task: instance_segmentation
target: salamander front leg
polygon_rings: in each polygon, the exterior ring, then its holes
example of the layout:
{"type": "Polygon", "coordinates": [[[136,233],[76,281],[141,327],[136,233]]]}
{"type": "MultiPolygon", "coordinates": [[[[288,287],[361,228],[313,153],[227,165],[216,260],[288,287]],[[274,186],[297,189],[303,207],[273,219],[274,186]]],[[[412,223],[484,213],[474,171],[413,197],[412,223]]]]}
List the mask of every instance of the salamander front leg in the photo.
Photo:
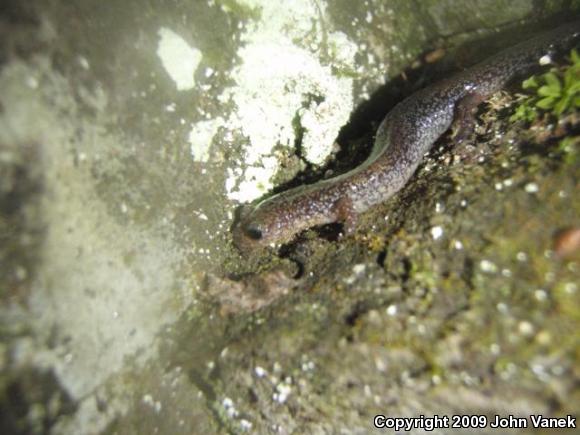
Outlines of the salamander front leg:
{"type": "Polygon", "coordinates": [[[351,199],[346,196],[336,202],[334,207],[337,218],[337,221],[343,223],[343,234],[346,236],[352,235],[355,232],[358,219],[358,215],[354,209],[351,199]]]}
{"type": "Polygon", "coordinates": [[[486,95],[478,93],[472,93],[467,95],[456,104],[454,120],[451,128],[454,130],[453,139],[456,143],[462,143],[474,133],[475,124],[474,113],[475,108],[486,99],[486,95]]]}

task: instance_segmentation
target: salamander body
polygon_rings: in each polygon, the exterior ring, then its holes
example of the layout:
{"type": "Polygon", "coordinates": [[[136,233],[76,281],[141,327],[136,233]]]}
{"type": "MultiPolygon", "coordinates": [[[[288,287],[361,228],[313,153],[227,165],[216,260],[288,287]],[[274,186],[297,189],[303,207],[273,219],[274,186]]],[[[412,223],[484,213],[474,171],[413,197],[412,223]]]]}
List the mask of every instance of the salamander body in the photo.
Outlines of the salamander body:
{"type": "Polygon", "coordinates": [[[562,26],[507,49],[470,68],[414,93],[391,110],[379,126],[371,154],[361,165],[344,174],[312,184],[301,186],[270,197],[254,206],[243,214],[233,229],[234,243],[242,251],[252,250],[260,247],[281,245],[290,241],[300,232],[311,227],[336,222],[343,222],[345,234],[351,233],[355,229],[357,216],[377,204],[384,202],[404,186],[420,164],[424,155],[457,118],[465,117],[476,106],[515,78],[529,73],[539,65],[540,58],[570,48],[580,35],[580,21],[562,26]]]}

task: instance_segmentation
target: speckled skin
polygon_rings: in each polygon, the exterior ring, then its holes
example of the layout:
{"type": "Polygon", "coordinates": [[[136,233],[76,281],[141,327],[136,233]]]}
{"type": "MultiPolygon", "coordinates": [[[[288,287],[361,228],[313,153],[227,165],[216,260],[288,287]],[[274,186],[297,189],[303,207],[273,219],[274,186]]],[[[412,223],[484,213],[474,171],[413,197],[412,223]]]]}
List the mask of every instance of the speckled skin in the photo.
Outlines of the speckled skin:
{"type": "Polygon", "coordinates": [[[415,93],[399,104],[387,115],[378,129],[372,153],[365,162],[358,167],[342,175],[313,184],[298,187],[270,197],[243,213],[233,231],[235,245],[243,252],[266,246],[276,246],[292,240],[299,232],[314,226],[341,221],[347,234],[354,230],[357,216],[371,207],[388,199],[403,187],[415,171],[425,154],[440,136],[448,130],[456,117],[464,115],[482,101],[505,86],[511,80],[536,68],[541,57],[570,48],[580,34],[580,20],[563,26],[512,47],[464,71],[415,93]]]}

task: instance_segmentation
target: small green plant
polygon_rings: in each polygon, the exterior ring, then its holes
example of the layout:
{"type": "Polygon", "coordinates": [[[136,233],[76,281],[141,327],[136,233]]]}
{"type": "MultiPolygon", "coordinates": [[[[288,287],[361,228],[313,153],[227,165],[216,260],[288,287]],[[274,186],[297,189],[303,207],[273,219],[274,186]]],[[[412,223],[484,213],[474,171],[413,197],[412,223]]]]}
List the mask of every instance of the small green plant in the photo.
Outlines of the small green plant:
{"type": "Polygon", "coordinates": [[[552,70],[546,73],[531,77],[523,81],[522,86],[524,90],[530,90],[534,94],[524,97],[509,120],[513,121],[524,120],[530,122],[534,120],[538,114],[538,110],[548,111],[557,116],[559,116],[571,110],[580,109],[580,56],[575,49],[571,51],[570,59],[571,64],[559,70],[552,70]]]}

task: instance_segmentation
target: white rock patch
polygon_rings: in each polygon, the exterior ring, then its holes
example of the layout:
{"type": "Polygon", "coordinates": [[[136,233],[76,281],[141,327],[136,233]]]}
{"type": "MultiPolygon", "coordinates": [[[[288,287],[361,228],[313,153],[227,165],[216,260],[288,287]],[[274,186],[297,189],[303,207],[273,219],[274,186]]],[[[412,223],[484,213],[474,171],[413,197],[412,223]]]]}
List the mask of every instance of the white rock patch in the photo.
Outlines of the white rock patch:
{"type": "Polygon", "coordinates": [[[192,89],[195,85],[194,74],[202,58],[201,52],[198,49],[190,47],[183,38],[171,30],[166,28],[161,28],[158,32],[160,39],[157,50],[157,54],[161,60],[163,66],[171,78],[175,83],[178,90],[183,91],[192,89]]]}

